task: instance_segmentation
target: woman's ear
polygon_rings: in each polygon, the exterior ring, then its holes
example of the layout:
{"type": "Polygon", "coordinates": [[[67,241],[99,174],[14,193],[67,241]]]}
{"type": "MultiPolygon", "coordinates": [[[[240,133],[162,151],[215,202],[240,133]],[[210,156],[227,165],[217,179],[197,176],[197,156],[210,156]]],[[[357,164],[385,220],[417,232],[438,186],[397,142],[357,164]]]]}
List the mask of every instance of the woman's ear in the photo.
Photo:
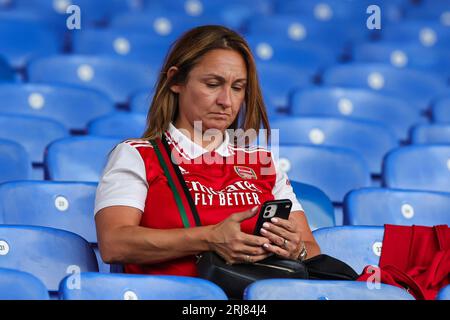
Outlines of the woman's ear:
{"type": "MultiPolygon", "coordinates": [[[[178,72],[178,68],[176,66],[171,66],[167,72],[167,78],[170,79],[178,72]]],[[[176,93],[179,93],[180,91],[180,86],[179,84],[175,84],[170,87],[170,90],[176,93]]]]}

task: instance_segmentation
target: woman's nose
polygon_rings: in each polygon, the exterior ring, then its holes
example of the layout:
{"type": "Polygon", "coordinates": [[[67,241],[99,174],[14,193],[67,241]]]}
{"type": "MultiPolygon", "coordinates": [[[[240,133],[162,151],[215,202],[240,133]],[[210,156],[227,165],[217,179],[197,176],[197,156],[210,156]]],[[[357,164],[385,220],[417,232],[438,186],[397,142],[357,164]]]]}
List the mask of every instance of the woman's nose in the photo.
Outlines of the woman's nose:
{"type": "Polygon", "coordinates": [[[217,104],[218,104],[225,108],[228,108],[232,106],[231,92],[231,88],[223,87],[219,94],[217,98],[217,104]]]}

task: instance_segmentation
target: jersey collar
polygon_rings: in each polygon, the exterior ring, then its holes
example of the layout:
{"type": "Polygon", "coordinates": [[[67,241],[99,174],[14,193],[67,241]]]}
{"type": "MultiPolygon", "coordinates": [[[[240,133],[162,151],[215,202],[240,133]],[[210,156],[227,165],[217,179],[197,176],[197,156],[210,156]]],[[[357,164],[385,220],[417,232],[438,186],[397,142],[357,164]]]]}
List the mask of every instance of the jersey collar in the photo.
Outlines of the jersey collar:
{"type": "MultiPolygon", "coordinates": [[[[178,150],[185,154],[190,158],[193,159],[198,157],[209,151],[191,140],[190,138],[185,135],[179,130],[170,122],[167,132],[172,140],[180,150],[178,150]]],[[[225,131],[225,138],[221,145],[218,146],[214,151],[220,155],[226,157],[230,155],[229,144],[230,139],[227,131],[225,131]]]]}

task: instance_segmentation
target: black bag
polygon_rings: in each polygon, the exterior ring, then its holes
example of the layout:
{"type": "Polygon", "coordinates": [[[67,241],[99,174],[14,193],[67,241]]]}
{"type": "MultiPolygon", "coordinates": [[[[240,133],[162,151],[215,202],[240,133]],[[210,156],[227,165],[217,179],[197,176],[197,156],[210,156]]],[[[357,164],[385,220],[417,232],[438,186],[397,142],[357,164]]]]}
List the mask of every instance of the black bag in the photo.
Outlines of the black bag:
{"type": "MultiPolygon", "coordinates": [[[[222,288],[229,298],[242,299],[245,288],[254,281],[273,278],[316,279],[339,280],[354,280],[359,276],[352,268],[343,262],[327,255],[322,254],[303,261],[295,260],[283,259],[273,255],[261,261],[250,264],[227,264],[223,258],[213,252],[205,252],[198,256],[197,263],[198,272],[200,277],[215,283],[222,288]]],[[[181,196],[179,192],[175,189],[174,179],[178,180],[183,189],[183,193],[189,203],[191,212],[198,227],[202,224],[191,196],[178,166],[169,160],[177,177],[173,179],[172,177],[157,142],[151,141],[157,154],[160,163],[163,168],[172,190],[176,196],[181,196]]],[[[165,150],[167,158],[165,159],[171,159],[170,154],[170,149],[164,135],[162,141],[162,145],[165,150]]],[[[185,208],[181,208],[178,202],[180,213],[185,211],[185,208]]]]}

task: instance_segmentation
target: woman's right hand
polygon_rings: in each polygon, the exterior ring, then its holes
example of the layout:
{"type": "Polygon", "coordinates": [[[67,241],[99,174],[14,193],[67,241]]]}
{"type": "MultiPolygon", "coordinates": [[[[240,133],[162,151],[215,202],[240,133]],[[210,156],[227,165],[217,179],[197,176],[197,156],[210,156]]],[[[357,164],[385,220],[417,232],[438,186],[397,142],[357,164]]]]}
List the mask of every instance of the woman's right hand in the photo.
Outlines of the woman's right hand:
{"type": "Polygon", "coordinates": [[[251,218],[258,212],[258,206],[256,206],[250,210],[233,214],[223,221],[213,226],[208,240],[210,249],[220,255],[228,264],[241,263],[252,263],[266,258],[272,254],[263,249],[263,245],[270,242],[267,238],[248,234],[241,231],[241,222],[251,218]]]}

